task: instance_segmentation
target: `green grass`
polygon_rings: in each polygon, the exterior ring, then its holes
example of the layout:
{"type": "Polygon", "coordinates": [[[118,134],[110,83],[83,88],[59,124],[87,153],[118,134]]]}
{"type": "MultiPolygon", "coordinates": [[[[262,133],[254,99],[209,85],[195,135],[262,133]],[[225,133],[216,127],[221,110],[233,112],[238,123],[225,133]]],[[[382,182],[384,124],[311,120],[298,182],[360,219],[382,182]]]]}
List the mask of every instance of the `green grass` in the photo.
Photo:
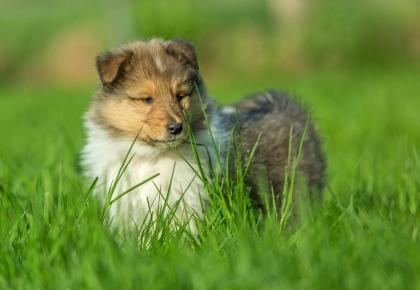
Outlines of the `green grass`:
{"type": "Polygon", "coordinates": [[[167,233],[146,249],[140,245],[136,235],[112,233],[102,222],[102,210],[94,198],[85,197],[91,182],[82,179],[78,165],[78,153],[83,143],[82,112],[86,109],[93,87],[77,89],[59,88],[0,88],[0,289],[420,289],[420,174],[420,94],[419,71],[392,72],[324,73],[255,80],[237,80],[208,84],[211,94],[221,101],[230,102],[253,90],[271,87],[283,88],[296,95],[311,107],[325,141],[324,147],[328,157],[328,184],[322,208],[316,209],[298,223],[281,230],[280,222],[272,218],[258,220],[238,198],[243,197],[243,189],[235,193],[233,207],[220,208],[223,203],[215,201],[207,217],[215,223],[204,223],[201,234],[202,240],[191,242],[176,234],[167,233]]]}

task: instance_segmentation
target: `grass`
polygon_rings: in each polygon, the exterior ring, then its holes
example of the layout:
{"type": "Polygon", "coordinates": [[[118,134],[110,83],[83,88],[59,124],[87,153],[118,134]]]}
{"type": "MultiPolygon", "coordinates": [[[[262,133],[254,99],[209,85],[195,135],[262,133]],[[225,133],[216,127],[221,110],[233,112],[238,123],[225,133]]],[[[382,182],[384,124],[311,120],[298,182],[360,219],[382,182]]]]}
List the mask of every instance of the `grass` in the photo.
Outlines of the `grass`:
{"type": "Polygon", "coordinates": [[[0,88],[0,289],[420,289],[420,213],[420,120],[419,116],[420,96],[419,70],[386,72],[323,73],[256,80],[234,80],[224,83],[209,83],[210,92],[225,102],[231,102],[257,88],[280,87],[300,96],[311,108],[324,138],[324,147],[328,157],[328,184],[322,208],[317,208],[297,224],[282,230],[279,220],[271,217],[261,221],[243,201],[244,190],[231,188],[231,199],[214,199],[201,230],[201,241],[190,240],[169,232],[161,239],[155,238],[150,248],[143,247],[136,234],[112,233],[102,222],[103,209],[87,193],[92,181],[83,181],[78,164],[78,153],[83,143],[82,113],[86,108],[93,88],[0,88]]]}

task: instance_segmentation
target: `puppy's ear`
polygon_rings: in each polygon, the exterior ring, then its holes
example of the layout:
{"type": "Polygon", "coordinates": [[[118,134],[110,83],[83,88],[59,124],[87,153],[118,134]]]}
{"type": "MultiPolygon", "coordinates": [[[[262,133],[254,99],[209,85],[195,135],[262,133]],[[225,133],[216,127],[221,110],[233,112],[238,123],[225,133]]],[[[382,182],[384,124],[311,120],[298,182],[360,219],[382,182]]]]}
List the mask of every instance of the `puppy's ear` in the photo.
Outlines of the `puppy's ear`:
{"type": "Polygon", "coordinates": [[[115,52],[105,52],[101,54],[96,57],[96,66],[100,79],[103,84],[111,84],[121,76],[123,72],[124,67],[130,62],[133,57],[133,52],[128,50],[120,50],[115,52]]]}
{"type": "Polygon", "coordinates": [[[197,60],[194,46],[189,42],[184,40],[179,39],[175,39],[168,42],[167,41],[166,51],[167,53],[175,58],[182,63],[188,65],[197,70],[199,69],[198,62],[197,60]]]}

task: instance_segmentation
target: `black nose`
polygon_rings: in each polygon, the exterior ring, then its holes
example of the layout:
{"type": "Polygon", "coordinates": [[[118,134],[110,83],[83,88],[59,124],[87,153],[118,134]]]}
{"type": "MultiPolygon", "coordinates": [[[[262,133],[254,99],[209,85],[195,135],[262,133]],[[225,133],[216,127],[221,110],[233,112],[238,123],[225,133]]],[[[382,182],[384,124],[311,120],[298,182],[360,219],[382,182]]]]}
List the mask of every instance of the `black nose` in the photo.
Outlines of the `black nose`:
{"type": "Polygon", "coordinates": [[[168,123],[166,127],[168,132],[173,135],[176,135],[182,132],[183,128],[183,124],[181,123],[168,123]]]}

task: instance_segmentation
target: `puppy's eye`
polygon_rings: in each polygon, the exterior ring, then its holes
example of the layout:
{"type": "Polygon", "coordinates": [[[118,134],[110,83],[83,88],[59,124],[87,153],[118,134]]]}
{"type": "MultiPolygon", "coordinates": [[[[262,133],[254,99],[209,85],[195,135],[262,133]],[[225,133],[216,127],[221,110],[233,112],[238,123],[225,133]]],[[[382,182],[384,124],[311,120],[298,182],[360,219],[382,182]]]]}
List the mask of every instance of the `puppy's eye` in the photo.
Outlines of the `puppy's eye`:
{"type": "Polygon", "coordinates": [[[177,94],[176,97],[177,101],[181,101],[185,96],[186,95],[177,94]]]}
{"type": "Polygon", "coordinates": [[[132,101],[139,101],[140,99],[136,97],[128,96],[128,98],[132,101]]]}
{"type": "Polygon", "coordinates": [[[143,101],[145,104],[152,104],[153,102],[153,98],[149,96],[148,96],[144,98],[143,101]]]}

